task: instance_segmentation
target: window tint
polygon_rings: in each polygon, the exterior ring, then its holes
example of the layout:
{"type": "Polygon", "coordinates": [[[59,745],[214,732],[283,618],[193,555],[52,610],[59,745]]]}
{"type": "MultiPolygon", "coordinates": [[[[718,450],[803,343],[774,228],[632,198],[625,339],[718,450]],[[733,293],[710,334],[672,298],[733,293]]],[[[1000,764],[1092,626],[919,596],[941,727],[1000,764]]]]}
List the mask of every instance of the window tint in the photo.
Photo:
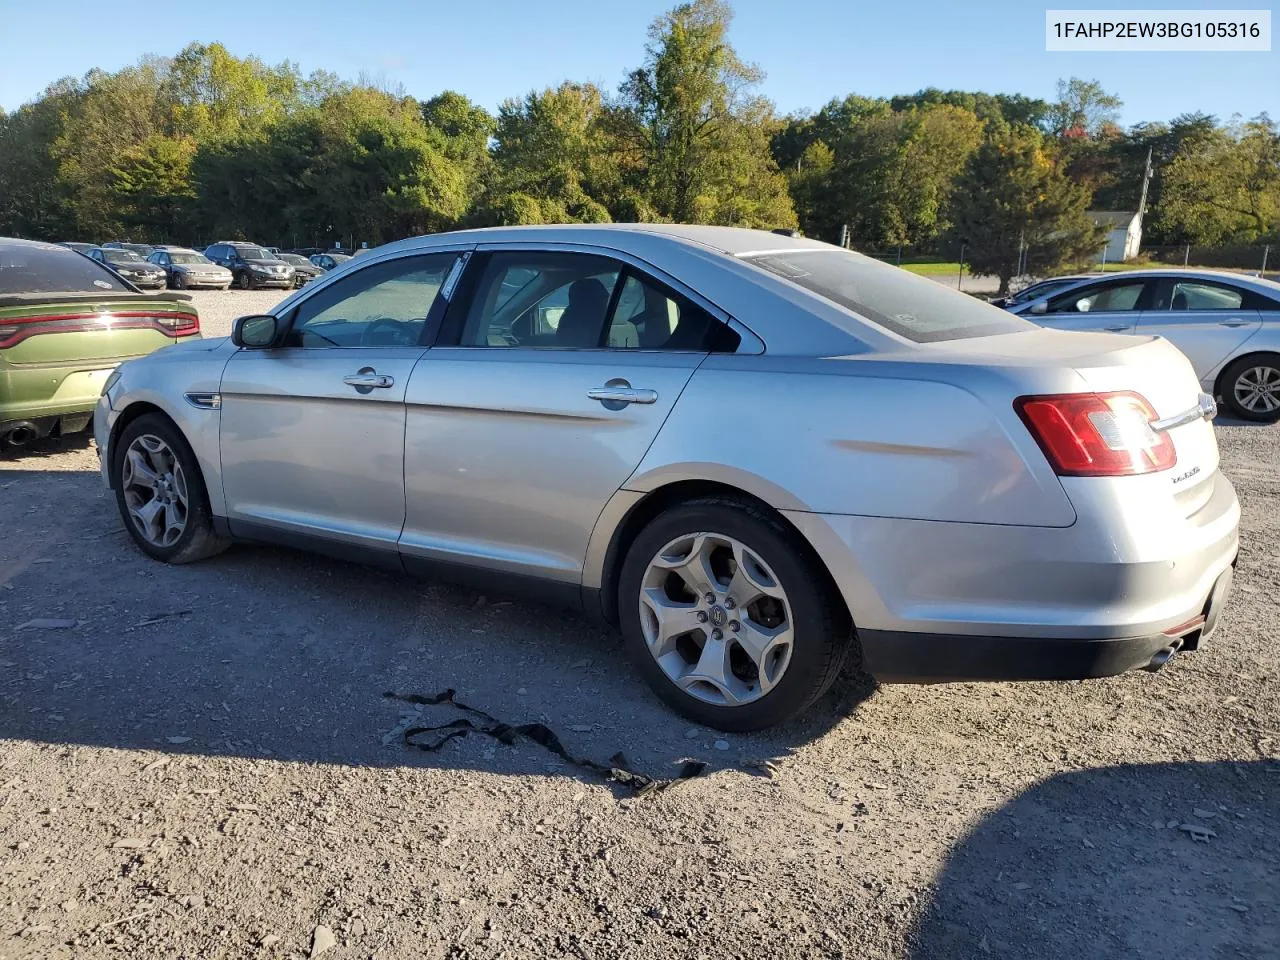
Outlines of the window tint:
{"type": "Polygon", "coordinates": [[[1074,291],[1048,303],[1048,313],[1054,313],[1121,311],[1129,311],[1138,309],[1137,305],[1147,281],[1138,281],[1113,285],[1100,288],[1095,286],[1081,291],[1074,291]]]}
{"type": "Polygon", "coordinates": [[[731,351],[737,347],[738,336],[703,310],[679,296],[669,292],[650,280],[628,271],[611,318],[607,338],[607,346],[618,349],[669,350],[713,350],[731,351]]]}
{"type": "Polygon", "coordinates": [[[298,307],[286,345],[304,347],[368,347],[413,346],[422,343],[428,315],[457,257],[453,252],[392,260],[372,265],[349,276],[341,282],[321,290],[298,307]]]}
{"type": "MultiPolygon", "coordinates": [[[[903,270],[842,249],[801,249],[746,256],[743,260],[791,282],[883,328],[915,342],[928,342],[1002,334],[1032,329],[1034,325],[1003,310],[903,270]]],[[[861,329],[852,317],[844,328],[857,336],[861,329]]]]}
{"type": "Polygon", "coordinates": [[[620,275],[620,265],[608,258],[572,253],[531,252],[502,252],[491,255],[471,302],[460,342],[463,346],[532,347],[568,349],[600,347],[613,292],[620,275]]]}
{"type": "Polygon", "coordinates": [[[0,294],[83,292],[99,292],[107,291],[126,292],[130,290],[119,278],[101,266],[67,248],[51,244],[14,244],[0,243],[0,294]]]}
{"type": "Polygon", "coordinates": [[[1244,292],[1224,285],[1194,282],[1180,281],[1172,285],[1169,302],[1159,304],[1156,309],[1170,309],[1176,311],[1240,310],[1244,301],[1244,292]]]}

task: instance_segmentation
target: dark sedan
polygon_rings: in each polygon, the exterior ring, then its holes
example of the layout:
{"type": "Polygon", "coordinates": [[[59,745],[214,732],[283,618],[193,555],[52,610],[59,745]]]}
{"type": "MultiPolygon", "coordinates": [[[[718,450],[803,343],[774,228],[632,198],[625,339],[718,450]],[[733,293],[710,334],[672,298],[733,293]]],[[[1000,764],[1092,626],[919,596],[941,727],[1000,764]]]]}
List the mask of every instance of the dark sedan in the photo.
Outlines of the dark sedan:
{"type": "Polygon", "coordinates": [[[148,262],[139,255],[131,250],[115,247],[100,247],[89,250],[85,255],[103,264],[119,276],[141,289],[163,289],[167,282],[167,276],[163,268],[148,262]]]}
{"type": "Polygon", "coordinates": [[[331,270],[350,260],[351,256],[346,254],[334,252],[311,255],[310,262],[325,271],[331,270]]]}
{"type": "Polygon", "coordinates": [[[300,287],[320,276],[325,272],[322,268],[318,267],[305,257],[297,254],[284,252],[277,254],[278,258],[293,267],[295,271],[295,287],[300,287]]]}
{"type": "Polygon", "coordinates": [[[149,258],[156,248],[152,245],[125,241],[109,241],[100,245],[104,248],[109,249],[120,249],[132,251],[144,259],[149,258]]]}
{"type": "Polygon", "coordinates": [[[85,254],[99,246],[95,243],[70,241],[62,241],[57,244],[70,249],[78,253],[85,254]]]}

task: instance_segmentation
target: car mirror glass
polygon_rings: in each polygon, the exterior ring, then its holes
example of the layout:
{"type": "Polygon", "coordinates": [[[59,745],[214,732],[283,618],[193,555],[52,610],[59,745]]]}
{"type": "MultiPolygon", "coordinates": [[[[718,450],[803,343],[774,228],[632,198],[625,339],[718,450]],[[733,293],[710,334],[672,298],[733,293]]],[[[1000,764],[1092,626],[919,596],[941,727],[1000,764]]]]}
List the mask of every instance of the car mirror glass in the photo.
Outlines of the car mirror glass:
{"type": "Polygon", "coordinates": [[[232,341],[238,347],[253,349],[260,349],[272,346],[277,339],[278,321],[276,317],[271,315],[251,315],[236,319],[233,326],[232,341]]]}

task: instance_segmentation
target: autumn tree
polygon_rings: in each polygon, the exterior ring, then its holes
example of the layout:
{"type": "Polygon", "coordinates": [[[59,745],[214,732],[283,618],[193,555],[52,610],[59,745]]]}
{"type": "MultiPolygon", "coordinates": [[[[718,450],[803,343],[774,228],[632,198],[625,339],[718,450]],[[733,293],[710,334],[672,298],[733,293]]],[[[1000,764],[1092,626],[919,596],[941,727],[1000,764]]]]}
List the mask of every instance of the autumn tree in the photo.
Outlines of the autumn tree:
{"type": "Polygon", "coordinates": [[[1025,244],[1027,270],[1038,275],[1088,260],[1102,247],[1104,232],[1085,215],[1091,199],[1088,191],[1065,176],[1061,163],[1035,128],[1002,126],[993,129],[971,158],[956,184],[951,203],[952,236],[966,245],[968,263],[973,273],[998,277],[1000,294],[1007,293],[1025,244]]]}

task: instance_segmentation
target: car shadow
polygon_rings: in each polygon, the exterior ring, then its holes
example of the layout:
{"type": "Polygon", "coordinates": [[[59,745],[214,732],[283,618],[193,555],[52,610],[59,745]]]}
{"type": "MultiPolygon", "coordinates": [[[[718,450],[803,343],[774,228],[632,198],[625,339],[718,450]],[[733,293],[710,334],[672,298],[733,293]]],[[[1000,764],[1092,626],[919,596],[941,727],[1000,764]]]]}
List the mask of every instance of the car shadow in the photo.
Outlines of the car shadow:
{"type": "Polygon", "coordinates": [[[800,720],[758,734],[729,735],[695,725],[671,712],[651,693],[627,658],[619,634],[576,613],[272,547],[239,545],[206,562],[174,567],[149,560],[135,548],[120,522],[113,501],[92,471],[6,471],[0,486],[0,515],[23,519],[0,544],[0,738],[302,762],[373,766],[420,765],[601,780],[526,738],[509,745],[481,734],[454,739],[434,753],[405,746],[405,729],[479,718],[446,704],[428,707],[385,698],[386,691],[427,697],[452,688],[459,700],[509,725],[541,723],[557,735],[570,755],[660,778],[674,777],[688,760],[752,772],[827,732],[876,690],[872,681],[851,671],[800,720]]]}
{"type": "Polygon", "coordinates": [[[93,436],[91,428],[63,436],[44,438],[22,446],[14,446],[6,444],[0,446],[0,470],[4,470],[7,465],[37,462],[71,452],[89,450],[93,448],[93,436]]]}
{"type": "Polygon", "coordinates": [[[1280,761],[1169,763],[1107,767],[1051,776],[981,820],[953,849],[909,941],[911,960],[952,960],[956,958],[1195,958],[1274,958],[1280,950],[1280,761]]]}

